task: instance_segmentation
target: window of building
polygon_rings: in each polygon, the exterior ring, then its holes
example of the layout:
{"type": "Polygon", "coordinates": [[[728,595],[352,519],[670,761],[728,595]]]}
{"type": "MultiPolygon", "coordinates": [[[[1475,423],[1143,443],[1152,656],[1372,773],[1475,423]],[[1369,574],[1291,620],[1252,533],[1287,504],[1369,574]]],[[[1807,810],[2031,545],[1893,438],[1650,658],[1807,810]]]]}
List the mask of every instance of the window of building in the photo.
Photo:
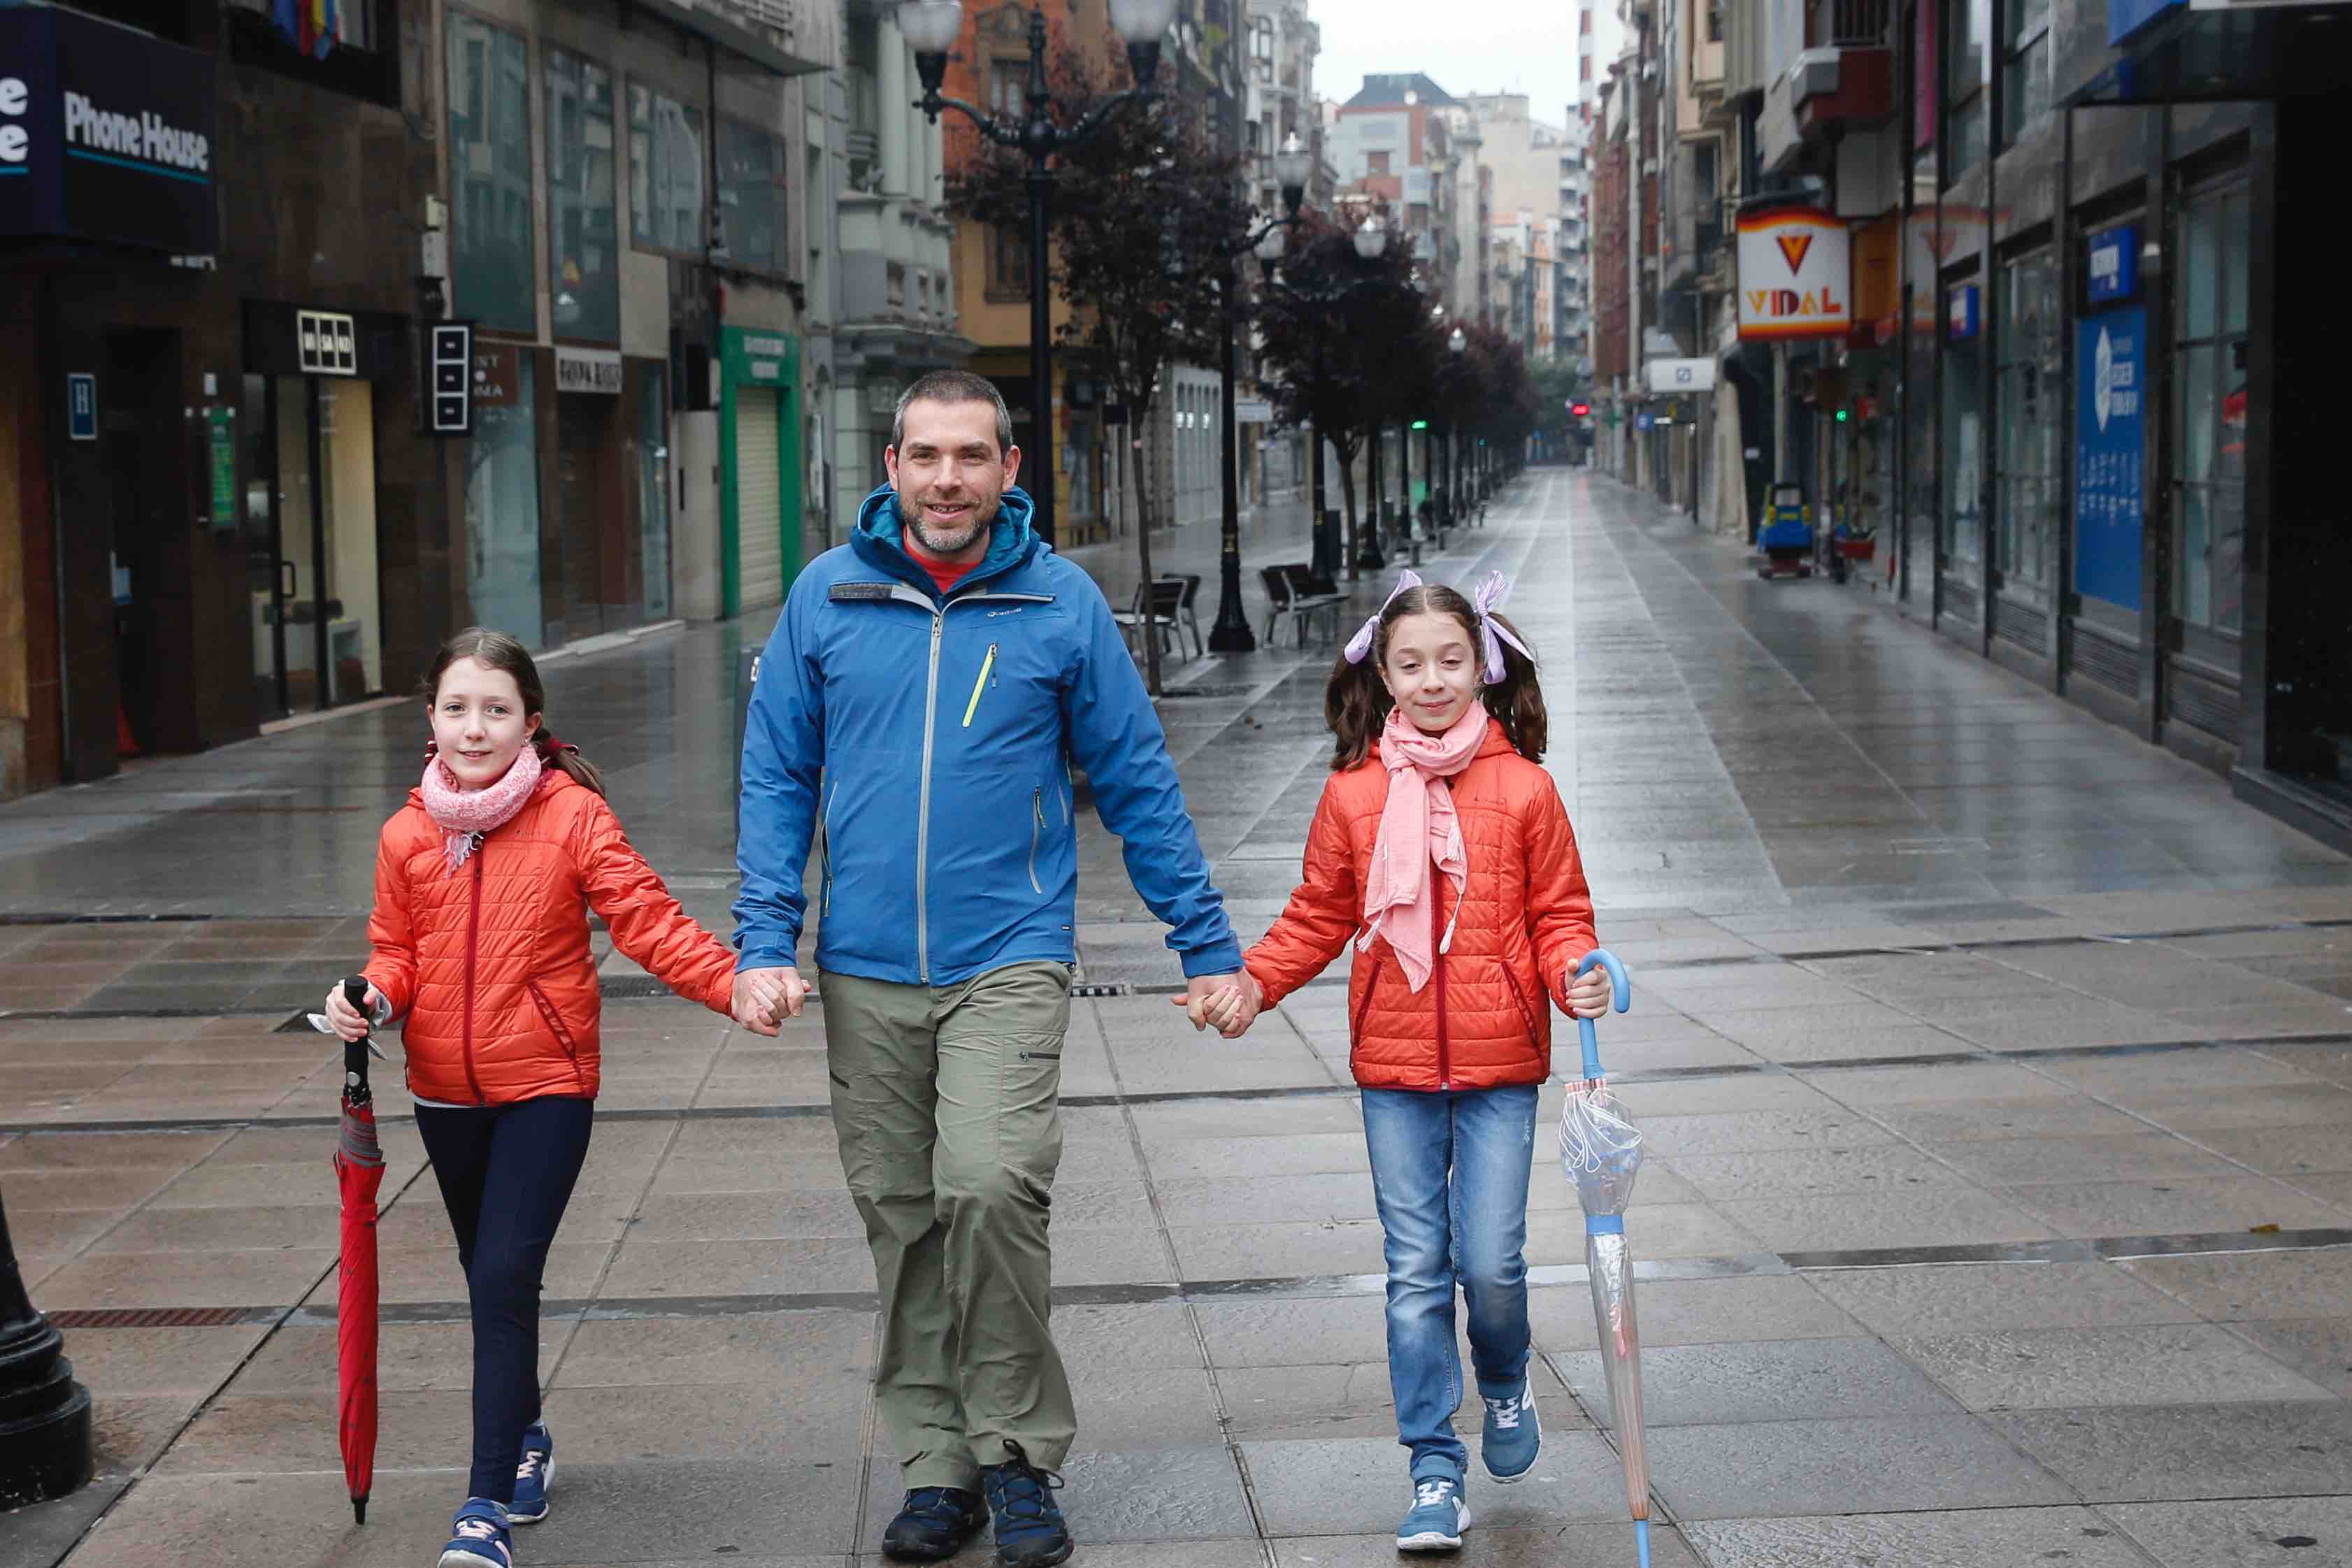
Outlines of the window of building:
{"type": "Polygon", "coordinates": [[[719,198],[730,264],[740,268],[782,274],[790,272],[785,146],[779,139],[748,123],[723,118],[719,121],[719,198]]]}
{"type": "Polygon", "coordinates": [[[450,264],[455,308],[484,327],[535,334],[537,328],[528,47],[524,37],[452,11],[446,25],[451,152],[456,200],[450,264]]]}
{"type": "Polygon", "coordinates": [[[615,154],[615,103],[611,75],[596,63],[552,47],[545,51],[546,152],[549,193],[550,282],[554,334],[609,342],[619,338],[615,154]]]}
{"type": "Polygon", "coordinates": [[[1986,155],[1991,55],[1991,0],[1945,0],[1943,14],[1946,34],[1943,58],[1948,180],[1957,180],[1986,155]]]}
{"type": "Polygon", "coordinates": [[[1002,299],[1025,299],[1029,298],[1030,251],[1025,232],[1016,224],[999,224],[989,229],[987,292],[1002,299]]]}
{"type": "Polygon", "coordinates": [[[894,261],[887,263],[885,272],[885,305],[904,309],[907,302],[907,269],[903,263],[894,261]]]}
{"type": "Polygon", "coordinates": [[[1271,83],[1274,78],[1276,43],[1274,25],[1270,17],[1260,16],[1253,20],[1250,37],[1250,53],[1253,71],[1260,83],[1271,83]]]}
{"type": "Polygon", "coordinates": [[[634,82],[629,89],[633,241],[638,247],[699,255],[704,248],[704,123],[701,112],[634,82]]]}
{"type": "Polygon", "coordinates": [[[1387,151],[1367,152],[1367,172],[1370,174],[1387,174],[1391,172],[1391,152],[1387,151]]]}
{"type": "Polygon", "coordinates": [[[988,89],[986,107],[1010,121],[1017,121],[1025,117],[1029,69],[1025,59],[1018,57],[1001,57],[989,61],[987,79],[988,89]]]}
{"type": "Polygon", "coordinates": [[[2002,50],[2003,92],[2002,147],[2012,145],[2050,110],[2051,85],[2050,57],[2050,0],[2010,0],[2009,16],[2012,26],[2002,50]]]}
{"type": "Polygon", "coordinates": [[[844,63],[841,76],[846,87],[849,124],[844,141],[845,185],[853,191],[872,191],[879,188],[880,111],[878,65],[878,20],[872,7],[851,7],[844,30],[844,63]]]}
{"type": "MultiPolygon", "coordinates": [[[[1723,0],[1706,0],[1705,21],[1705,39],[1709,44],[1721,44],[1725,37],[1725,23],[1723,0]]],[[[1581,30],[1590,31],[1591,11],[1584,11],[1582,15],[1584,25],[1581,30]]]]}
{"type": "Polygon", "coordinates": [[[2194,192],[2182,203],[2179,219],[2179,284],[2175,292],[2173,491],[2179,545],[2174,561],[2173,608],[2189,624],[2233,634],[2242,629],[2245,444],[2248,424],[2247,335],[2250,198],[2242,182],[2194,192]]]}
{"type": "Polygon", "coordinates": [[[1971,622],[1979,619],[1982,579],[1984,454],[1983,448],[1984,335],[1980,319],[1981,287],[1974,279],[1946,288],[1941,392],[1943,469],[1948,480],[1939,549],[1945,569],[1948,605],[1971,622]],[[1969,598],[1953,594],[1955,585],[1969,598]]]}
{"type": "Polygon", "coordinates": [[[2059,262],[2046,248],[2008,265],[2004,271],[1996,401],[1999,422],[1997,465],[1996,566],[2011,598],[2039,599],[2047,592],[2058,509],[2063,497],[2061,438],[2068,421],[2061,383],[2062,303],[2059,262]]]}

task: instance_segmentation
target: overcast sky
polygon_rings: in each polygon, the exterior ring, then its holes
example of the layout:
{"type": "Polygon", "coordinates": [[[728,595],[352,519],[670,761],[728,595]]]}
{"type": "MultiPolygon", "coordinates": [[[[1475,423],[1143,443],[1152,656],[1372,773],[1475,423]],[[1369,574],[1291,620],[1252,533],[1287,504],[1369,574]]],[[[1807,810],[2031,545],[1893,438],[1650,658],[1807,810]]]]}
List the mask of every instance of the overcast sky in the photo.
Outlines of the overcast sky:
{"type": "MultiPolygon", "coordinates": [[[[1535,119],[1559,124],[1578,89],[1574,0],[1312,0],[1310,14],[1321,27],[1322,47],[1314,68],[1318,95],[1344,102],[1360,88],[1365,75],[1422,71],[1455,97],[1474,92],[1526,91],[1535,119]]],[[[1604,52],[1615,27],[1613,0],[1599,0],[1595,23],[1604,52]]]]}

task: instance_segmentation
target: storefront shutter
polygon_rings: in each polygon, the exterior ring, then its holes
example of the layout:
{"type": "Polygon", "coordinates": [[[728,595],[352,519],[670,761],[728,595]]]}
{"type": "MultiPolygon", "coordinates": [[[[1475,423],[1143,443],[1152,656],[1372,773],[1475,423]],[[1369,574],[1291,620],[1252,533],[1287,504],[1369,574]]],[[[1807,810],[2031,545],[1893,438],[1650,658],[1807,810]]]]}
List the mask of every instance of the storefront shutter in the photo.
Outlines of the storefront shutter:
{"type": "Polygon", "coordinates": [[[781,467],[778,393],[767,389],[740,388],[735,399],[740,607],[746,612],[780,604],[784,595],[781,467]]]}

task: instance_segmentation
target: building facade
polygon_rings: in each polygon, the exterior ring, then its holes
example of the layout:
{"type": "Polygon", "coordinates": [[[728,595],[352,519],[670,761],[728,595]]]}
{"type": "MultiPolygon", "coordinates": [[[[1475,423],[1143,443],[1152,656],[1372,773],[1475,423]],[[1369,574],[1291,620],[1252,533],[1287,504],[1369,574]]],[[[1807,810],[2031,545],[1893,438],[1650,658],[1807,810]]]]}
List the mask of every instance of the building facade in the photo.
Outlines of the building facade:
{"type": "Polygon", "coordinates": [[[21,83],[26,174],[0,198],[0,794],[106,776],[133,753],[199,749],[251,735],[264,723],[409,687],[443,636],[470,621],[503,627],[540,649],[634,630],[683,614],[731,614],[778,600],[799,555],[798,465],[783,463],[797,396],[801,235],[789,178],[800,167],[801,80],[829,63],[796,10],[761,0],[661,10],[587,0],[490,0],[468,9],[346,0],[327,31],[287,29],[263,0],[88,3],[0,11],[21,83]],[[86,159],[66,141],[64,91],[173,132],[86,159]],[[446,321],[472,328],[471,353],[441,368],[466,390],[452,427],[436,434],[426,329],[446,321]]]}

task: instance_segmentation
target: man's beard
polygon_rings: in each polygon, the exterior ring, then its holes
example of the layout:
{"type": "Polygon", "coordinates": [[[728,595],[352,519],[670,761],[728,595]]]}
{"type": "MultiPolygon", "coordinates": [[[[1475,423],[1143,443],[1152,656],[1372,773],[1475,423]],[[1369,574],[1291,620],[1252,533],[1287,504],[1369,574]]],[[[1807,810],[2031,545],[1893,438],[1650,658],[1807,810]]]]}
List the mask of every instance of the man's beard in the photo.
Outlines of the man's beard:
{"type": "Polygon", "coordinates": [[[927,551],[937,557],[952,557],[969,549],[992,521],[993,507],[986,517],[976,505],[971,513],[971,520],[968,528],[953,532],[938,531],[929,522],[919,503],[914,507],[910,522],[918,540],[927,551]]]}

